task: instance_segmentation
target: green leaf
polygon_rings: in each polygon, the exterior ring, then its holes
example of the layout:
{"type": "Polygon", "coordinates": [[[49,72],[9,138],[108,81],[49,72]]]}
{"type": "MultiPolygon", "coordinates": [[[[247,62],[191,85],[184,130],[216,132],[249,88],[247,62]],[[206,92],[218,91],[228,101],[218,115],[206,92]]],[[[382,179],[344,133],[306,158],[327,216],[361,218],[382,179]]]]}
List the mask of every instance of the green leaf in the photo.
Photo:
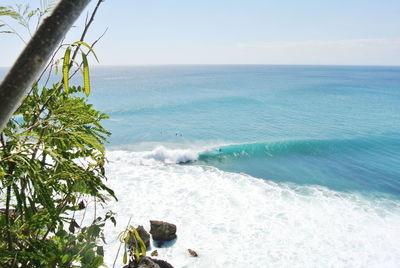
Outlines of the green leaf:
{"type": "Polygon", "coordinates": [[[30,18],[35,15],[38,11],[37,9],[30,11],[27,15],[28,18],[30,18]]]}
{"type": "Polygon", "coordinates": [[[69,71],[70,55],[71,49],[72,48],[68,47],[65,52],[63,62],[63,77],[64,87],[66,91],[67,95],[69,92],[69,71]]]}
{"type": "Polygon", "coordinates": [[[86,43],[82,41],[77,41],[73,43],[76,44],[82,45],[88,48],[93,54],[96,59],[97,62],[99,62],[99,61],[94,51],[91,46],[90,46],[86,43]]]}
{"type": "Polygon", "coordinates": [[[84,83],[84,88],[86,96],[89,96],[90,92],[90,82],[89,71],[89,67],[86,55],[82,52],[83,67],[84,83]]]}
{"type": "Polygon", "coordinates": [[[97,246],[96,253],[101,256],[104,256],[104,250],[103,246],[97,246]]]}
{"type": "Polygon", "coordinates": [[[103,265],[104,263],[103,257],[101,256],[97,256],[93,259],[92,263],[92,267],[99,267],[103,265]]]}
{"type": "Polygon", "coordinates": [[[8,16],[13,18],[16,19],[20,17],[21,17],[18,13],[11,9],[6,7],[0,7],[0,16],[8,16]]]}
{"type": "Polygon", "coordinates": [[[127,250],[125,245],[124,249],[125,248],[124,250],[123,263],[124,264],[128,263],[127,262],[127,250]]]}
{"type": "Polygon", "coordinates": [[[138,259],[139,261],[140,257],[139,251],[137,247],[135,247],[135,255],[137,261],[138,259]]]}
{"type": "Polygon", "coordinates": [[[130,237],[130,232],[128,232],[124,240],[125,243],[128,244],[130,237]]]}
{"type": "Polygon", "coordinates": [[[139,243],[141,254],[144,256],[146,256],[146,248],[145,243],[144,243],[136,229],[133,227],[131,227],[132,230],[135,236],[135,238],[139,243]]]}
{"type": "Polygon", "coordinates": [[[61,259],[61,263],[63,263],[63,264],[67,262],[69,258],[69,256],[70,255],[67,254],[63,255],[61,259]]]}

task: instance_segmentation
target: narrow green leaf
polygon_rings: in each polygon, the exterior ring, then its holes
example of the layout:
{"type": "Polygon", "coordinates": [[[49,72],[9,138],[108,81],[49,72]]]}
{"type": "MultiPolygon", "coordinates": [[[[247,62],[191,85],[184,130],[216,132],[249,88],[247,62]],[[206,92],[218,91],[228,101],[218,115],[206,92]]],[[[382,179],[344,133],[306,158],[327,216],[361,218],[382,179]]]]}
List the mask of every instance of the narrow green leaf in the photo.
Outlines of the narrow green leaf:
{"type": "Polygon", "coordinates": [[[138,259],[139,261],[140,257],[139,251],[137,247],[135,247],[135,255],[137,261],[138,259]]]}
{"type": "Polygon", "coordinates": [[[125,247],[123,259],[123,264],[126,264],[127,262],[127,250],[125,245],[125,247]]]}
{"type": "Polygon", "coordinates": [[[82,45],[88,48],[93,54],[96,59],[97,62],[99,62],[99,61],[94,51],[91,46],[90,46],[86,43],[81,41],[77,41],[73,43],[76,44],[82,45]]]}
{"type": "Polygon", "coordinates": [[[128,232],[124,240],[125,243],[128,244],[130,237],[130,233],[128,232]]]}
{"type": "Polygon", "coordinates": [[[84,88],[86,96],[89,96],[90,92],[90,82],[89,71],[89,67],[86,55],[82,52],[83,67],[84,83],[84,88]]]}
{"type": "Polygon", "coordinates": [[[38,11],[39,10],[34,10],[30,11],[27,15],[28,18],[30,18],[35,15],[38,11]]]}
{"type": "Polygon", "coordinates": [[[21,17],[18,13],[11,9],[4,7],[0,7],[0,16],[8,16],[13,18],[16,19],[20,17],[21,17]]]}
{"type": "Polygon", "coordinates": [[[133,227],[131,227],[132,230],[135,236],[136,240],[137,241],[139,242],[140,250],[142,255],[145,256],[146,256],[146,248],[145,243],[144,243],[136,229],[133,227]]]}
{"type": "Polygon", "coordinates": [[[68,95],[69,91],[69,84],[68,86],[69,78],[69,71],[70,55],[71,49],[72,48],[68,47],[65,52],[64,56],[63,65],[63,77],[64,87],[68,95]]]}

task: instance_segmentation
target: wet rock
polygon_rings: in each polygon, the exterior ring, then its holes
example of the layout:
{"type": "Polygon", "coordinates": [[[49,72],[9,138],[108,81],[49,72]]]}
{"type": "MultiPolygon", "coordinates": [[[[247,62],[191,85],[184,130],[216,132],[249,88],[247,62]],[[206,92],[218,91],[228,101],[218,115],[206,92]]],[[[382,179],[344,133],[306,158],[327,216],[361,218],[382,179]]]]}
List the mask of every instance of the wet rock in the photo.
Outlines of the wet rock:
{"type": "Polygon", "coordinates": [[[128,265],[123,266],[123,268],[174,268],[172,265],[167,262],[163,260],[155,259],[150,257],[142,256],[138,262],[134,260],[135,261],[130,261],[128,265]]]}
{"type": "Polygon", "coordinates": [[[145,230],[143,226],[138,226],[136,230],[146,246],[146,248],[148,248],[150,244],[150,234],[145,230]]]}
{"type": "MultiPolygon", "coordinates": [[[[144,226],[138,226],[136,229],[140,237],[143,241],[147,249],[150,245],[150,234],[142,227],[144,226]]],[[[129,245],[135,247],[135,236],[133,232],[131,230],[130,233],[129,245]]]]}
{"type": "Polygon", "coordinates": [[[142,257],[139,261],[137,267],[140,268],[161,268],[154,260],[148,257],[142,257]]]}
{"type": "Polygon", "coordinates": [[[150,233],[152,236],[154,240],[167,241],[173,240],[177,237],[176,235],[176,231],[177,229],[175,224],[167,223],[169,222],[157,221],[150,221],[151,228],[150,233]]]}
{"type": "Polygon", "coordinates": [[[198,256],[197,252],[191,249],[188,249],[189,254],[193,257],[198,257],[198,256]]]}
{"type": "Polygon", "coordinates": [[[172,265],[165,261],[163,260],[153,259],[151,259],[161,267],[159,268],[175,268],[172,265]]]}
{"type": "Polygon", "coordinates": [[[151,252],[151,256],[158,256],[158,251],[157,250],[153,250],[155,251],[151,252]]]}

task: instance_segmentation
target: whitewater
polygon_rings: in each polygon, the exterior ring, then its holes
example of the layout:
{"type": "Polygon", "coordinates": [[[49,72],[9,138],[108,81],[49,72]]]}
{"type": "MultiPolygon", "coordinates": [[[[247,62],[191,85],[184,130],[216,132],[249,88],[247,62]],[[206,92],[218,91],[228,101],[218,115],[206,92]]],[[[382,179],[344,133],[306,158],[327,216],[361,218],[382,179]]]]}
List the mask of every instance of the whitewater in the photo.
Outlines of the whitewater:
{"type": "MultiPolygon", "coordinates": [[[[116,237],[132,216],[132,223],[144,225],[149,230],[149,219],[160,219],[178,224],[178,239],[173,243],[162,248],[153,247],[149,250],[157,249],[160,257],[166,259],[177,267],[377,267],[397,267],[400,260],[400,202],[385,198],[368,198],[360,194],[332,191],[325,187],[315,186],[301,186],[289,183],[277,183],[252,177],[245,174],[227,172],[205,165],[183,165],[178,163],[189,161],[197,161],[199,153],[194,150],[170,149],[159,146],[153,150],[140,152],[114,151],[109,152],[109,163],[107,168],[110,178],[110,185],[121,199],[110,208],[119,215],[117,228],[109,228],[107,237],[116,237]],[[194,249],[200,254],[199,258],[191,258],[187,252],[188,248],[194,249]]],[[[110,241],[108,248],[108,264],[112,263],[117,250],[118,241],[110,241]]]]}
{"type": "MultiPolygon", "coordinates": [[[[103,209],[117,212],[117,226],[106,225],[106,263],[111,268],[119,245],[117,238],[130,219],[133,226],[142,225],[149,231],[149,220],[162,220],[177,224],[178,239],[159,248],[152,244],[148,252],[157,249],[159,256],[177,267],[397,267],[400,261],[400,132],[400,67],[294,66],[264,66],[225,65],[221,66],[150,66],[93,68],[91,102],[111,117],[103,124],[113,133],[107,148],[108,161],[106,168],[109,186],[114,189],[119,201],[110,203],[103,209]],[[199,258],[192,258],[186,251],[190,248],[198,252],[199,258]]],[[[122,267],[122,253],[115,267],[122,267]]]]}
{"type": "MultiPolygon", "coordinates": [[[[107,183],[115,192],[119,202],[111,201],[102,210],[116,212],[117,226],[106,224],[105,260],[108,267],[112,267],[119,247],[118,234],[124,230],[129,221],[133,226],[142,225],[149,231],[149,220],[162,220],[177,224],[177,239],[160,247],[152,244],[147,253],[157,249],[160,259],[165,259],[175,267],[201,268],[214,267],[399,267],[400,255],[400,67],[225,65],[192,65],[188,66],[168,66],[94,67],[91,71],[92,88],[89,101],[111,118],[102,123],[113,134],[106,146],[108,160],[106,167],[107,183]],[[194,258],[186,251],[190,248],[197,252],[200,257],[194,258]]],[[[115,267],[123,267],[121,251],[115,267]]]]}

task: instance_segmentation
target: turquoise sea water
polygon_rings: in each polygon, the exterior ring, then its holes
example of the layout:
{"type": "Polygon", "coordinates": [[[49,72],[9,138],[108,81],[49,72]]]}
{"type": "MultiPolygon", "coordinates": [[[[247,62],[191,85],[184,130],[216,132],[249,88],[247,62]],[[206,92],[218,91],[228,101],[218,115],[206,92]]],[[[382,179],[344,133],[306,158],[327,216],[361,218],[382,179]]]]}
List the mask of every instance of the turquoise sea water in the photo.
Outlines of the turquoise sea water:
{"type": "Polygon", "coordinates": [[[370,194],[392,194],[393,198],[400,197],[400,68],[394,67],[265,66],[162,66],[158,67],[121,67],[96,69],[93,75],[93,102],[108,113],[112,119],[106,124],[113,133],[111,146],[123,146],[146,142],[159,144],[170,143],[184,146],[194,144],[215,145],[200,153],[199,163],[218,167],[223,170],[246,173],[253,176],[278,182],[291,182],[303,185],[319,185],[341,191],[358,191],[370,194]]]}
{"type": "MultiPolygon", "coordinates": [[[[400,122],[400,67],[286,66],[239,66],[171,66],[98,68],[93,71],[93,102],[112,118],[105,124],[113,133],[109,147],[109,174],[111,183],[122,198],[114,207],[124,224],[131,214],[135,222],[148,226],[147,219],[163,219],[178,223],[178,240],[173,246],[159,249],[160,255],[179,267],[396,267],[400,262],[400,122]],[[201,258],[194,260],[185,255],[186,248],[193,248],[200,252],[201,258]]],[[[117,236],[116,231],[110,229],[110,236],[117,236]]]]}
{"type": "Polygon", "coordinates": [[[109,162],[106,170],[110,185],[117,193],[120,202],[111,203],[106,209],[112,209],[118,213],[118,228],[108,227],[107,236],[109,240],[107,263],[112,265],[118,243],[115,239],[132,215],[132,223],[149,227],[148,219],[159,219],[178,224],[178,238],[175,243],[158,249],[160,256],[178,267],[397,267],[400,262],[400,150],[400,67],[288,66],[267,66],[222,65],[218,66],[170,66],[100,67],[91,69],[92,93],[89,101],[112,117],[104,124],[113,134],[107,147],[109,162]],[[187,253],[186,248],[196,249],[201,258],[190,258],[187,253]]]}

